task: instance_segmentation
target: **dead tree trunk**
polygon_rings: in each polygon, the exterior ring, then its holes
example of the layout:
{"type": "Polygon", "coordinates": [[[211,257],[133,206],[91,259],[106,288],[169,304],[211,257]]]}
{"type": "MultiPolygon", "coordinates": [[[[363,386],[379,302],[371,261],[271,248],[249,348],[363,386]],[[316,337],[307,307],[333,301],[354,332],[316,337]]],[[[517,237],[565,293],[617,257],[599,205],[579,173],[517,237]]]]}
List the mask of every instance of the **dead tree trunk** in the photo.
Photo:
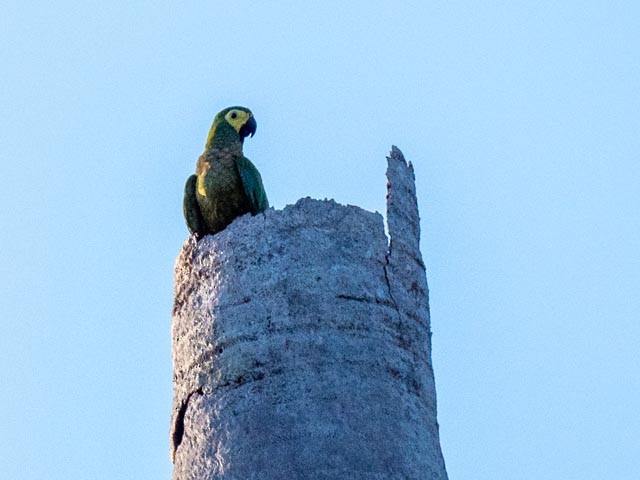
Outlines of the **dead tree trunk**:
{"type": "Polygon", "coordinates": [[[174,401],[171,432],[171,451],[174,464],[174,480],[199,479],[249,480],[346,479],[447,479],[436,420],[436,396],[431,358],[428,295],[424,264],[419,250],[419,223],[413,169],[394,146],[388,161],[387,221],[391,239],[388,244],[381,215],[330,201],[303,199],[281,211],[269,210],[265,215],[241,217],[220,234],[186,242],[176,263],[174,308],[172,322],[174,377],[174,401]]]}

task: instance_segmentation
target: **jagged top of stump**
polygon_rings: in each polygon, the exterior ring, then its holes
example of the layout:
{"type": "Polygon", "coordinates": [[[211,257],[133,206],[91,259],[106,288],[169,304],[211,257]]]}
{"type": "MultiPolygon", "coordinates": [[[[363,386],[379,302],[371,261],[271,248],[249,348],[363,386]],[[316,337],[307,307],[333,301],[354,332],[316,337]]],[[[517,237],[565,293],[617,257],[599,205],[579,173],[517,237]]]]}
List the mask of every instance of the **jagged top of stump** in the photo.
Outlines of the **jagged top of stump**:
{"type": "MultiPolygon", "coordinates": [[[[343,205],[332,199],[319,200],[307,197],[299,199],[295,204],[286,205],[281,211],[271,208],[261,214],[253,217],[248,214],[236,219],[224,230],[215,235],[207,235],[198,242],[198,249],[207,249],[232,237],[257,234],[253,230],[268,221],[279,223],[286,219],[287,227],[290,228],[302,225],[314,227],[320,227],[328,221],[335,221],[337,217],[344,216],[344,208],[356,214],[362,214],[373,222],[382,222],[382,216],[377,212],[370,212],[354,205],[343,205]],[[317,214],[319,210],[323,211],[322,215],[317,214]]],[[[386,173],[387,179],[387,222],[391,241],[397,236],[404,238],[417,248],[419,240],[419,218],[416,195],[414,170],[411,162],[407,162],[399,148],[394,145],[387,158],[388,164],[386,173]]],[[[191,237],[186,241],[184,247],[192,252],[196,245],[195,238],[191,237]]]]}

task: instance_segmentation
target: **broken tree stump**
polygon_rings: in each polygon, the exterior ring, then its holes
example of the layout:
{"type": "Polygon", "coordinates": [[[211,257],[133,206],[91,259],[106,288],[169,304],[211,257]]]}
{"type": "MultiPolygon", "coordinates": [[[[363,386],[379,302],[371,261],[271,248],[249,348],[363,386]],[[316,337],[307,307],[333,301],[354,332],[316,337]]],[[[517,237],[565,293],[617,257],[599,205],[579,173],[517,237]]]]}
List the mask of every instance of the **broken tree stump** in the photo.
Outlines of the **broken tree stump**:
{"type": "Polygon", "coordinates": [[[172,321],[174,380],[174,400],[171,431],[171,452],[174,463],[174,480],[201,479],[248,480],[295,479],[447,479],[436,418],[436,395],[431,359],[430,326],[426,274],[419,248],[419,221],[413,169],[395,146],[388,158],[387,218],[390,242],[385,235],[382,215],[331,201],[304,199],[280,211],[268,210],[264,215],[240,217],[219,234],[185,242],[176,263],[174,307],[172,321]]]}

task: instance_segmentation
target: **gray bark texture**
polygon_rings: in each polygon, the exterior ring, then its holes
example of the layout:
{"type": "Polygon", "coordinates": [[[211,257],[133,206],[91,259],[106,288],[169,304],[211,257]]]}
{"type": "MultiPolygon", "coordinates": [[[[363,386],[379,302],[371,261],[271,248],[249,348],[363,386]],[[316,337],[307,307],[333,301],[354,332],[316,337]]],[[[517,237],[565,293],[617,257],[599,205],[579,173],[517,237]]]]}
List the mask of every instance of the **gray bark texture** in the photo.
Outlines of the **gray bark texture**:
{"type": "Polygon", "coordinates": [[[241,217],[220,233],[199,240],[187,239],[177,260],[175,274],[175,299],[172,321],[174,398],[170,438],[175,480],[420,479],[447,479],[436,418],[436,394],[431,359],[430,325],[426,274],[419,248],[419,222],[413,169],[394,146],[388,161],[387,217],[390,243],[385,235],[382,215],[356,207],[305,198],[281,211],[269,209],[264,215],[241,217]]]}

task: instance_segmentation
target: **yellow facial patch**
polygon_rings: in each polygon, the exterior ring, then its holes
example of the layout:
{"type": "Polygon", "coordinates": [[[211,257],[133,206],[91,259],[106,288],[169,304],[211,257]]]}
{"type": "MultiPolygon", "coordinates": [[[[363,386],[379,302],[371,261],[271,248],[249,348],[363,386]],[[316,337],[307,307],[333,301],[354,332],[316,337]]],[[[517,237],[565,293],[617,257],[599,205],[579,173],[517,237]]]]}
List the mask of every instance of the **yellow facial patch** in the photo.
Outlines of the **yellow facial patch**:
{"type": "Polygon", "coordinates": [[[242,127],[248,120],[252,115],[251,113],[243,110],[232,109],[225,115],[225,119],[229,124],[233,126],[238,133],[242,127]]]}

